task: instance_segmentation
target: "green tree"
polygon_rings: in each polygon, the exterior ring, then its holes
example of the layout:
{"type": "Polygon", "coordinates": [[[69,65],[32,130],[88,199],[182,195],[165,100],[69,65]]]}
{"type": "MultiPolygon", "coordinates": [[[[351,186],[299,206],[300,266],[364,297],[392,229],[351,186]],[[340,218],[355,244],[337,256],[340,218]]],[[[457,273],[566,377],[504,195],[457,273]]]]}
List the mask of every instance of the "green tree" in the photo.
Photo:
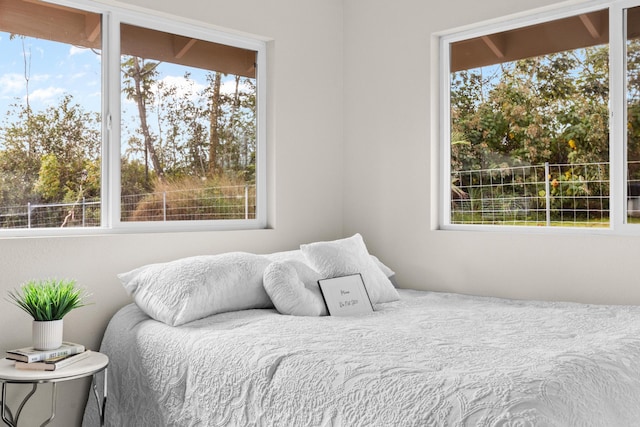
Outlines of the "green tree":
{"type": "Polygon", "coordinates": [[[0,130],[0,138],[2,149],[0,153],[0,174],[2,185],[2,205],[23,204],[30,202],[57,202],[74,199],[78,197],[97,197],[100,193],[100,150],[101,146],[100,119],[99,114],[84,111],[80,105],[74,104],[71,95],[65,95],[58,104],[39,112],[32,112],[25,106],[14,104],[0,130]]]}
{"type": "Polygon", "coordinates": [[[60,164],[55,154],[51,153],[47,153],[42,156],[38,179],[38,180],[35,184],[35,191],[42,196],[44,200],[51,200],[58,201],[61,189],[61,169],[60,164]]]}
{"type": "Polygon", "coordinates": [[[461,71],[452,75],[452,132],[463,135],[470,144],[457,147],[452,151],[452,165],[455,170],[494,168],[498,165],[510,166],[528,164],[608,161],[608,49],[605,45],[580,50],[547,55],[543,57],[529,58],[501,65],[496,73],[489,79],[482,80],[481,70],[461,71]]]}

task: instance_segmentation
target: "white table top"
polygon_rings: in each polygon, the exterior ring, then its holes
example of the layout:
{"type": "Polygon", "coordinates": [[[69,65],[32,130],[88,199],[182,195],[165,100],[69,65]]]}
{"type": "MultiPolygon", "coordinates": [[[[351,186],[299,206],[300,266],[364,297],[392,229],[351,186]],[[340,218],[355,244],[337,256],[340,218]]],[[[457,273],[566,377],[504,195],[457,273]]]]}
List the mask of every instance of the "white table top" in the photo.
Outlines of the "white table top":
{"type": "Polygon", "coordinates": [[[85,377],[101,371],[106,368],[109,362],[108,356],[98,352],[92,352],[89,357],[59,369],[52,371],[26,370],[14,368],[15,361],[6,358],[0,359],[0,382],[23,383],[57,382],[70,380],[85,377]]]}

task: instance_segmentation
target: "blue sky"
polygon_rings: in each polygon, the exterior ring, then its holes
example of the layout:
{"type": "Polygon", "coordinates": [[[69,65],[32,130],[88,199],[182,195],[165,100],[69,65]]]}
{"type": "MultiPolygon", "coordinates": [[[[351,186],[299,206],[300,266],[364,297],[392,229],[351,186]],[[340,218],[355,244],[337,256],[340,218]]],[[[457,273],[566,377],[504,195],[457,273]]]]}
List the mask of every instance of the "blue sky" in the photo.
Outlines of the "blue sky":
{"type": "Polygon", "coordinates": [[[8,33],[0,32],[0,49],[2,61],[0,61],[0,109],[4,113],[10,104],[18,100],[26,102],[25,59],[29,80],[29,98],[32,109],[39,110],[56,104],[66,92],[71,94],[77,102],[94,111],[100,111],[101,71],[100,56],[90,50],[64,44],[25,37],[23,51],[23,40],[17,37],[11,40],[8,33]]]}

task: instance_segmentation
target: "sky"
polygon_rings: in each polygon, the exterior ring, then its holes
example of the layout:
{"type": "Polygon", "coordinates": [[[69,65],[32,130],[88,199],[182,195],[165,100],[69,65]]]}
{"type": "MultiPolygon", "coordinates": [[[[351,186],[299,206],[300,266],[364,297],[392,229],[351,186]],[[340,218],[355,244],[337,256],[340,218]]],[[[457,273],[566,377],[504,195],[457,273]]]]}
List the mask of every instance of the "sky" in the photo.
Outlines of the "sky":
{"type": "Polygon", "coordinates": [[[100,111],[101,73],[100,57],[93,51],[64,44],[31,38],[22,39],[18,37],[11,40],[8,33],[0,32],[0,102],[1,112],[7,111],[8,105],[17,101],[26,102],[26,86],[25,73],[29,78],[29,99],[33,110],[39,110],[57,103],[65,93],[71,94],[77,102],[94,111],[100,111]]]}

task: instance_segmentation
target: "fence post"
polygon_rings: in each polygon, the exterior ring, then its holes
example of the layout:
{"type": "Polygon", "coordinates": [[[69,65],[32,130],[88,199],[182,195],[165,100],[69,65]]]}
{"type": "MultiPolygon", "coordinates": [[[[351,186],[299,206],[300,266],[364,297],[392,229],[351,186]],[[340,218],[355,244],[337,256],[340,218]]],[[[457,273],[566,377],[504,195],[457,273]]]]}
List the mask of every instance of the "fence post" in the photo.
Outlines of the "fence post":
{"type": "Polygon", "coordinates": [[[166,222],[167,218],[167,214],[166,197],[166,192],[167,191],[163,192],[163,221],[166,222]]]}
{"type": "Polygon", "coordinates": [[[31,204],[29,201],[27,204],[27,212],[28,228],[31,228],[31,204]]]}
{"type": "Polygon", "coordinates": [[[545,162],[545,183],[546,213],[546,225],[548,228],[551,224],[551,211],[550,182],[549,178],[550,176],[550,167],[549,162],[545,162]]]}
{"type": "Polygon", "coordinates": [[[248,195],[248,185],[245,185],[244,192],[244,198],[245,204],[244,202],[245,208],[245,219],[249,219],[249,214],[248,195]]]}
{"type": "Polygon", "coordinates": [[[82,200],[82,227],[85,227],[86,208],[85,201],[85,197],[83,197],[82,200]]]}

